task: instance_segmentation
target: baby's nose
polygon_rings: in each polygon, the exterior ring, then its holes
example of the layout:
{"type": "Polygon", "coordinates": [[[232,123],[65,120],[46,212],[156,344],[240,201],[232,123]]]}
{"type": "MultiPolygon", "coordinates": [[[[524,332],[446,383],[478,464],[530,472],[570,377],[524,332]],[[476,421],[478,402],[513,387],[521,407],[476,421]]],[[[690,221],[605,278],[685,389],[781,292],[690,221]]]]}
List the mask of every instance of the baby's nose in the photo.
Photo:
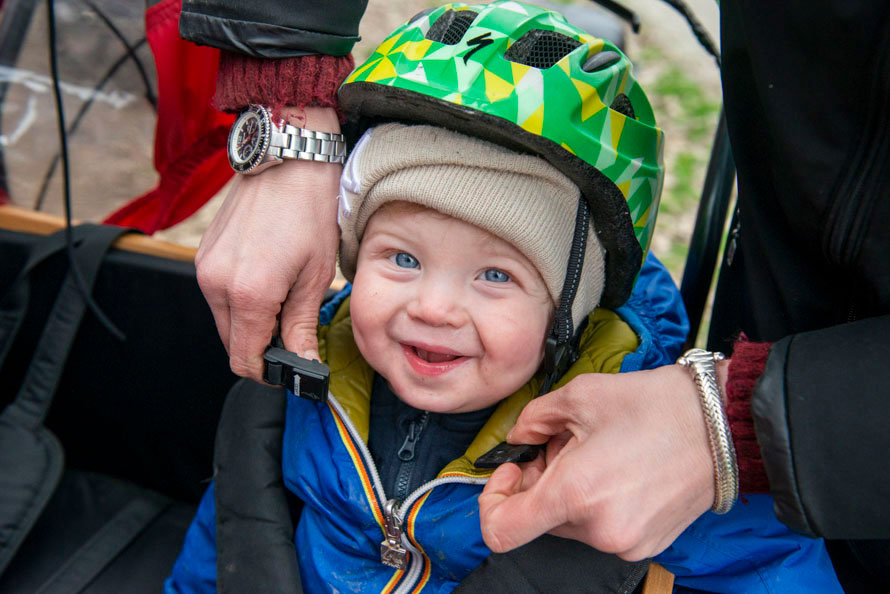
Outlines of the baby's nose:
{"type": "Polygon", "coordinates": [[[458,327],[464,323],[466,319],[465,311],[461,302],[461,292],[447,282],[424,282],[408,305],[408,313],[411,317],[431,326],[451,326],[458,327]]]}

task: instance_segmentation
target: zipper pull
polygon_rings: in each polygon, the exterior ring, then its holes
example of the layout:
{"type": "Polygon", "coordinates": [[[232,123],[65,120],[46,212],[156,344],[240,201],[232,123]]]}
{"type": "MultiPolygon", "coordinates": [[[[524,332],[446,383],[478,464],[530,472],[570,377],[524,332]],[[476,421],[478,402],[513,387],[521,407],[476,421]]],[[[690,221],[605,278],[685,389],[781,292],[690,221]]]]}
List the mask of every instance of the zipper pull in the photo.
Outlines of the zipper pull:
{"type": "Polygon", "coordinates": [[[413,460],[415,453],[415,448],[418,438],[428,422],[429,414],[426,410],[418,419],[411,421],[406,438],[399,450],[397,455],[400,460],[404,462],[413,460]]]}
{"type": "Polygon", "coordinates": [[[385,540],[380,543],[381,557],[381,561],[384,565],[401,570],[408,569],[407,550],[401,545],[401,520],[397,517],[398,505],[398,501],[394,499],[389,499],[384,506],[384,527],[386,536],[385,540]]]}
{"type": "Polygon", "coordinates": [[[408,435],[406,437],[398,452],[398,457],[400,460],[405,462],[413,460],[415,454],[416,436],[416,424],[412,421],[409,427],[408,435]]]}

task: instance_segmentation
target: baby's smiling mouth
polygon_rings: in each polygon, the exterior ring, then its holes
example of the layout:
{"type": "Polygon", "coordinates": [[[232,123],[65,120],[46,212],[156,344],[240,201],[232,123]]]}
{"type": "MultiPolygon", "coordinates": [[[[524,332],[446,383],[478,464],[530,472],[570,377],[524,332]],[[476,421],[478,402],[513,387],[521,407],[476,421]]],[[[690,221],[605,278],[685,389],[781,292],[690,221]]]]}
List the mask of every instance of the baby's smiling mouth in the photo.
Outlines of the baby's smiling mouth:
{"type": "Polygon", "coordinates": [[[418,357],[430,363],[441,363],[451,361],[458,359],[461,355],[428,351],[418,347],[410,347],[413,348],[418,357]]]}
{"type": "Polygon", "coordinates": [[[467,361],[469,357],[448,348],[436,345],[401,343],[401,347],[410,366],[417,373],[423,376],[433,377],[442,375],[460,366],[467,361]]]}

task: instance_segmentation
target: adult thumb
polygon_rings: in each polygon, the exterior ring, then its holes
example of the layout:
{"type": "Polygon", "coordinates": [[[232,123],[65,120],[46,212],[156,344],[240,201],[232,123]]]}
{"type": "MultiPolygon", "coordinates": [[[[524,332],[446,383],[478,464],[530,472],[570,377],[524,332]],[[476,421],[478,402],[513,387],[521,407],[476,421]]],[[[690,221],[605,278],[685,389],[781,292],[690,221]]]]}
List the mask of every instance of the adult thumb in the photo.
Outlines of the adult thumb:
{"type": "Polygon", "coordinates": [[[282,305],[280,317],[280,333],[286,349],[308,359],[319,359],[317,333],[319,310],[327,289],[329,285],[315,286],[304,285],[300,287],[296,286],[290,291],[286,300],[282,305]]]}
{"type": "Polygon", "coordinates": [[[555,508],[546,506],[541,500],[541,491],[533,486],[530,490],[521,491],[523,479],[521,468],[513,464],[505,464],[497,469],[488,482],[479,498],[481,530],[486,545],[494,552],[505,552],[523,545],[563,522],[554,515],[555,508]]]}

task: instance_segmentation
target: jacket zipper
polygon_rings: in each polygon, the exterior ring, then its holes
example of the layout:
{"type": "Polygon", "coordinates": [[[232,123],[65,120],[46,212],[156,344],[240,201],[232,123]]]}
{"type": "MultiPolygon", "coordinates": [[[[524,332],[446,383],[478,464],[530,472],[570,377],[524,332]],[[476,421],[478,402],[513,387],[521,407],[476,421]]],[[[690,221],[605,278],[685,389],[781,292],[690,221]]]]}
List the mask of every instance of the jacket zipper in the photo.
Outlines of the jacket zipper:
{"type": "Polygon", "coordinates": [[[408,430],[408,434],[398,452],[397,456],[402,463],[400,466],[396,482],[396,492],[393,494],[396,499],[402,499],[408,495],[407,489],[410,483],[414,468],[415,448],[429,420],[430,412],[424,411],[419,418],[411,421],[408,430]]]}
{"type": "Polygon", "coordinates": [[[402,543],[402,523],[396,513],[398,509],[398,499],[389,499],[384,506],[384,524],[385,540],[380,544],[381,554],[381,561],[383,564],[396,569],[404,569],[408,566],[407,557],[407,552],[402,543]]]}
{"type": "Polygon", "coordinates": [[[405,532],[401,530],[405,520],[410,513],[415,503],[427,492],[440,485],[457,483],[468,484],[485,484],[489,478],[464,477],[457,476],[438,478],[423,484],[410,494],[400,503],[396,500],[387,501],[387,508],[392,502],[393,520],[399,527],[402,543],[413,552],[411,566],[406,578],[393,594],[406,594],[414,588],[421,572],[423,565],[420,553],[410,542],[405,532]]]}
{"type": "Polygon", "coordinates": [[[471,477],[448,477],[438,478],[423,484],[405,498],[401,503],[396,499],[387,500],[378,471],[366,443],[361,437],[348,415],[334,395],[329,393],[328,401],[357,446],[361,458],[368,470],[379,503],[383,502],[382,508],[384,523],[382,527],[385,537],[381,544],[381,562],[386,565],[406,572],[405,577],[393,594],[402,594],[410,592],[416,585],[423,566],[423,555],[410,541],[402,529],[404,521],[414,504],[428,491],[440,485],[448,483],[485,484],[488,479],[471,477]],[[411,552],[409,564],[407,557],[411,552]]]}
{"type": "Polygon", "coordinates": [[[408,540],[401,530],[401,521],[395,522],[397,504],[387,500],[378,471],[366,443],[361,437],[350,418],[334,395],[329,393],[328,401],[352,438],[358,449],[360,457],[368,470],[379,505],[383,514],[384,523],[382,527],[384,534],[384,539],[381,543],[381,562],[388,566],[405,571],[407,563],[407,551],[412,553],[408,576],[417,572],[422,564],[420,560],[421,554],[408,540]]]}

